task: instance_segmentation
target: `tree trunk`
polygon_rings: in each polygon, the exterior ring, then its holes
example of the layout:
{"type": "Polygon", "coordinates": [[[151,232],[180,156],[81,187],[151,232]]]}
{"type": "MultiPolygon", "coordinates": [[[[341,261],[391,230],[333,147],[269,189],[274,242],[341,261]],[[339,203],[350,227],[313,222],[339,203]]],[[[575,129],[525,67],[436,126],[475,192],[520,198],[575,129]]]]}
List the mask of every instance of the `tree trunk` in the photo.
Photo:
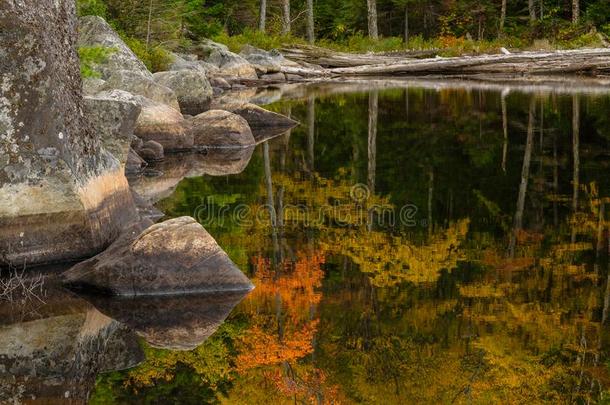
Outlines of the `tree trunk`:
{"type": "Polygon", "coordinates": [[[501,7],[500,23],[499,30],[499,36],[503,36],[504,34],[504,29],[506,17],[507,5],[507,0],[502,0],[501,7]]]}
{"type": "Polygon", "coordinates": [[[572,23],[576,25],[579,21],[580,17],[580,0],[572,0],[572,23]]]}
{"type": "Polygon", "coordinates": [[[536,20],[536,12],[535,7],[534,0],[528,0],[528,6],[530,21],[530,23],[536,20]]]}
{"type": "Polygon", "coordinates": [[[377,40],[378,38],[377,11],[376,0],[367,0],[368,29],[369,37],[372,39],[377,40]]]}
{"type": "Polygon", "coordinates": [[[266,28],[266,23],[267,5],[267,1],[265,0],[260,0],[260,12],[259,29],[260,31],[265,32],[266,28]]]}
{"type": "Polygon", "coordinates": [[[521,180],[517,204],[517,208],[514,219],[514,228],[511,236],[509,248],[509,257],[514,258],[516,243],[518,234],[522,229],[526,195],[529,181],[531,158],[533,146],[535,110],[536,105],[534,96],[532,96],[530,102],[527,134],[527,138],[522,169],[521,180]]]}
{"type": "Polygon", "coordinates": [[[314,17],[313,0],[307,0],[307,39],[310,44],[313,44],[315,41],[315,26],[314,17]]]}
{"type": "Polygon", "coordinates": [[[405,45],[408,46],[409,40],[409,9],[407,4],[405,7],[405,20],[404,35],[405,45]]]}
{"type": "Polygon", "coordinates": [[[282,34],[285,35],[291,33],[291,9],[290,0],[282,0],[282,34]]]}
{"type": "Polygon", "coordinates": [[[149,49],[151,34],[152,13],[153,5],[153,0],[150,0],[149,5],[149,9],[147,25],[146,48],[148,52],[149,49]]]}

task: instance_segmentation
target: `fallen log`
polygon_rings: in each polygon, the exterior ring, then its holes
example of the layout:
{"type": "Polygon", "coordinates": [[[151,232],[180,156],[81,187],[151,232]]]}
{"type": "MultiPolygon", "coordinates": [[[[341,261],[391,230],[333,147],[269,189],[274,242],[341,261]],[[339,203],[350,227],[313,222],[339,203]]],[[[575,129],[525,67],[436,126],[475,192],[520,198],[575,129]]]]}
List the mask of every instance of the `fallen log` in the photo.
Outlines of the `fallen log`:
{"type": "Polygon", "coordinates": [[[334,75],[345,76],[400,76],[430,74],[487,74],[491,73],[532,74],[560,74],[565,73],[594,74],[610,72],[610,49],[585,49],[549,52],[527,52],[507,54],[472,56],[425,59],[411,59],[388,63],[382,63],[375,65],[365,65],[354,67],[329,69],[334,75]]]}
{"type": "Polygon", "coordinates": [[[405,60],[411,58],[432,57],[436,55],[437,50],[419,51],[403,51],[395,53],[377,53],[357,54],[338,52],[319,47],[311,46],[298,46],[294,47],[281,49],[283,56],[288,59],[297,62],[303,62],[312,63],[327,68],[333,68],[354,67],[368,65],[377,65],[382,61],[385,63],[397,63],[405,60]]]}

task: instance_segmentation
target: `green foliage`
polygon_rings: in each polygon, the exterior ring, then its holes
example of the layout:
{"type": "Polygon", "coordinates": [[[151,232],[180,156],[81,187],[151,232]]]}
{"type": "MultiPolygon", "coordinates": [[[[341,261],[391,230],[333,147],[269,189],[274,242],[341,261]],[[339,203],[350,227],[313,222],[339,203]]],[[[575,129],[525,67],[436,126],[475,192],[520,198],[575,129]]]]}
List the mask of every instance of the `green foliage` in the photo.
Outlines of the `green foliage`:
{"type": "Polygon", "coordinates": [[[115,52],[116,49],[99,46],[86,46],[78,48],[78,52],[80,60],[80,66],[81,76],[84,78],[98,78],[100,77],[99,73],[95,70],[96,65],[105,62],[110,55],[115,52]]]}
{"type": "Polygon", "coordinates": [[[227,45],[231,51],[238,52],[246,45],[251,45],[266,50],[277,49],[286,46],[301,44],[307,44],[303,39],[291,36],[273,35],[267,34],[257,30],[251,29],[247,29],[242,33],[237,35],[231,36],[223,32],[213,37],[213,40],[227,45]]]}
{"type": "Polygon", "coordinates": [[[169,66],[173,60],[169,52],[161,46],[151,46],[147,48],[146,44],[137,38],[131,37],[123,37],[123,39],[128,46],[134,53],[146,66],[151,72],[155,72],[168,70],[169,66]]]}
{"type": "Polygon", "coordinates": [[[96,15],[106,19],[107,11],[107,7],[103,0],[77,0],[76,2],[77,12],[79,16],[96,15]]]}

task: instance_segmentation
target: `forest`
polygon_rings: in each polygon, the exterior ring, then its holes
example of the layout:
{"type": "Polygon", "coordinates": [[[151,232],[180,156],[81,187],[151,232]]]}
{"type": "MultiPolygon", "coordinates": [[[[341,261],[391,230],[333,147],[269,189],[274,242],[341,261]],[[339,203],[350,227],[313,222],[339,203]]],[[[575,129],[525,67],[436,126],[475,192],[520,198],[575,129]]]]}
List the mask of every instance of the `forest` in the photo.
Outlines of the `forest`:
{"type": "Polygon", "coordinates": [[[246,43],[267,49],[293,45],[315,44],[329,48],[353,52],[445,49],[454,54],[498,51],[502,47],[521,49],[573,48],[607,45],[610,32],[610,2],[605,0],[345,0],[77,0],[80,15],[98,15],[107,19],[139,56],[152,48],[158,52],[186,48],[195,41],[208,38],[227,44],[236,50],[246,43]]]}

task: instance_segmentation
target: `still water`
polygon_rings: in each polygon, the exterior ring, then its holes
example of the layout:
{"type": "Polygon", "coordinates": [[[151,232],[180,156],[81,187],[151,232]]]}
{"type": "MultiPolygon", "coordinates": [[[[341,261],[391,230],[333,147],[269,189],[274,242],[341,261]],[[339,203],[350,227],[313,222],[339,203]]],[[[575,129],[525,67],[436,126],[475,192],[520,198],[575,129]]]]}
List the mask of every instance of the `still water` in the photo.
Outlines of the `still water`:
{"type": "MultiPolygon", "coordinates": [[[[257,286],[249,296],[183,300],[170,305],[149,303],[108,307],[94,302],[83,303],[72,297],[62,298],[60,306],[38,305],[35,316],[29,313],[1,322],[0,333],[11,339],[32,333],[67,344],[88,331],[99,337],[101,321],[93,316],[90,305],[138,333],[139,339],[125,338],[99,356],[99,341],[89,339],[86,348],[64,360],[54,379],[70,373],[79,377],[56,385],[48,398],[60,397],[71,383],[70,398],[81,388],[93,403],[224,404],[363,403],[367,404],[446,403],[603,403],[610,400],[610,289],[608,225],[610,194],[610,95],[462,88],[417,87],[385,89],[311,87],[287,90],[281,99],[268,107],[300,121],[300,126],[251,150],[198,157],[171,157],[153,170],[155,175],[134,180],[134,187],[169,217],[195,216],[257,286]],[[186,332],[206,330],[196,336],[194,351],[174,351],[178,334],[167,332],[178,321],[186,332]],[[94,354],[99,375],[83,375],[94,354]],[[89,324],[74,338],[70,322],[89,324]],[[97,382],[86,390],[85,379],[97,382]],[[207,321],[198,320],[203,307],[207,321]],[[45,325],[52,312],[55,322],[45,325]]],[[[45,370],[59,365],[40,360],[36,367],[45,370]]],[[[0,383],[0,391],[16,388],[10,383],[0,383]]],[[[29,383],[53,385],[40,378],[29,383]]],[[[41,344],[37,351],[52,350],[41,344]]]]}

